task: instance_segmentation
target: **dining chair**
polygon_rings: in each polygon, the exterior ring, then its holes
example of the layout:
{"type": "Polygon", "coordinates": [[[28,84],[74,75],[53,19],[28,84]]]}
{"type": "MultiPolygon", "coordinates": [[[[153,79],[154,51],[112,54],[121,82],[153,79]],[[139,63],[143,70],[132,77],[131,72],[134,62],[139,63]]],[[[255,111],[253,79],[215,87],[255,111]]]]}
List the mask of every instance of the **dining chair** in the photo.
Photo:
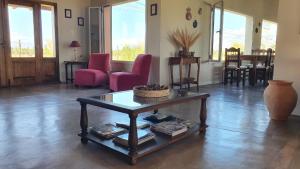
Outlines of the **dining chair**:
{"type": "MultiPolygon", "coordinates": [[[[267,85],[269,79],[270,80],[272,77],[272,75],[271,75],[273,71],[272,70],[273,52],[273,50],[272,49],[268,49],[266,53],[263,55],[266,55],[266,57],[259,57],[262,59],[258,59],[257,62],[258,63],[255,69],[256,73],[256,76],[254,80],[256,83],[259,79],[259,81],[263,81],[263,84],[266,85],[267,85]]],[[[253,72],[254,70],[250,71],[253,72]]]]}
{"type": "Polygon", "coordinates": [[[232,84],[234,79],[236,80],[237,84],[238,87],[241,79],[243,80],[243,85],[245,85],[246,73],[246,71],[247,67],[241,65],[240,50],[240,48],[237,49],[232,47],[233,48],[226,48],[225,51],[225,58],[224,77],[224,82],[225,86],[228,82],[228,79],[230,79],[230,84],[232,84]]]}

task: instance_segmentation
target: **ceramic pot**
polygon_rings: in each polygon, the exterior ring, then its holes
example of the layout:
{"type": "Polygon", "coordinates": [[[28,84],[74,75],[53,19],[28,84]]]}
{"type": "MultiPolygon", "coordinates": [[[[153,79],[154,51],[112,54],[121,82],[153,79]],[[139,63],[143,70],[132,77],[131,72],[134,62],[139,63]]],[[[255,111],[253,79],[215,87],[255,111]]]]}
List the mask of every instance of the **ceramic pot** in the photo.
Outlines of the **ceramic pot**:
{"type": "Polygon", "coordinates": [[[289,115],[291,114],[296,106],[298,97],[296,92],[294,88],[292,86],[293,82],[284,81],[278,80],[273,80],[269,81],[269,86],[265,89],[264,93],[264,97],[265,103],[266,104],[269,111],[270,118],[274,120],[287,120],[289,115]]]}

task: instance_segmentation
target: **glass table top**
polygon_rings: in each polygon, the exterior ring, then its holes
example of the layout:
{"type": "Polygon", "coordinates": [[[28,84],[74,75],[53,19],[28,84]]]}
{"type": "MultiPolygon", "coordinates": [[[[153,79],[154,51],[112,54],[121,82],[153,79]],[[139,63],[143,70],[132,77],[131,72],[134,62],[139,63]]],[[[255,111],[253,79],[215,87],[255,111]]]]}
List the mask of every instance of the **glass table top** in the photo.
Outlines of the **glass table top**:
{"type": "Polygon", "coordinates": [[[170,95],[166,97],[154,98],[146,98],[135,96],[134,97],[134,93],[131,89],[130,91],[117,92],[113,93],[105,94],[98,96],[91,97],[99,101],[108,102],[113,104],[122,106],[131,107],[133,108],[148,105],[150,105],[162,103],[178,99],[185,98],[192,96],[198,96],[202,94],[183,91],[170,91],[170,95]]]}

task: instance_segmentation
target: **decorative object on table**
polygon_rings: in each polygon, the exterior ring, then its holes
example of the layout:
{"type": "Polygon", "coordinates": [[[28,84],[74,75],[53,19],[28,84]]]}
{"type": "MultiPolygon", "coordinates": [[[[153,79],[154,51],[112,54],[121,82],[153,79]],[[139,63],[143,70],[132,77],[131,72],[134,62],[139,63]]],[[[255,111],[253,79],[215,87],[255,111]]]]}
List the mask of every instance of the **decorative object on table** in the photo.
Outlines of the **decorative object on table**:
{"type": "Polygon", "coordinates": [[[166,101],[170,98],[166,97],[146,97],[134,96],[133,101],[137,103],[139,103],[143,105],[144,104],[155,104],[161,102],[166,101]]]}
{"type": "Polygon", "coordinates": [[[71,9],[65,9],[65,18],[72,18],[72,13],[71,9]]]}
{"type": "Polygon", "coordinates": [[[108,80],[108,73],[110,70],[110,55],[108,54],[94,53],[92,54],[91,54],[89,58],[88,69],[80,69],[75,72],[75,85],[79,86],[83,86],[94,87],[106,84],[106,83],[108,80]]]}
{"type": "Polygon", "coordinates": [[[73,40],[69,46],[69,47],[73,48],[74,52],[74,61],[78,61],[77,53],[77,49],[80,47],[80,43],[79,42],[74,40],[74,42],[73,40]]]}
{"type": "Polygon", "coordinates": [[[79,17],[77,18],[78,22],[78,26],[84,26],[84,18],[83,17],[79,17]]]}
{"type": "Polygon", "coordinates": [[[189,6],[186,10],[186,20],[191,20],[192,18],[191,8],[189,6]]]}
{"type": "Polygon", "coordinates": [[[178,96],[184,97],[185,96],[188,94],[188,91],[184,89],[180,89],[176,91],[178,96]]]}
{"type": "Polygon", "coordinates": [[[107,139],[110,139],[118,135],[126,132],[127,130],[123,128],[118,127],[110,123],[108,124],[102,124],[98,126],[94,126],[90,128],[90,132],[97,136],[107,139]]]}
{"type": "Polygon", "coordinates": [[[153,16],[154,16],[158,14],[158,5],[156,4],[151,4],[150,7],[150,15],[153,16]]]}
{"type": "Polygon", "coordinates": [[[284,81],[280,80],[270,80],[269,82],[269,86],[265,89],[264,94],[264,99],[266,104],[269,111],[269,114],[272,120],[287,120],[289,115],[291,114],[296,106],[298,98],[297,94],[295,90],[292,86],[293,82],[284,81]]]}
{"type": "Polygon", "coordinates": [[[200,37],[200,33],[196,32],[190,33],[185,27],[184,31],[183,29],[176,29],[169,37],[170,40],[182,49],[179,53],[179,56],[182,57],[189,57],[192,55],[191,52],[189,52],[190,47],[192,47],[198,39],[200,37]]]}
{"type": "Polygon", "coordinates": [[[165,97],[169,95],[170,94],[169,89],[169,87],[167,86],[161,85],[163,86],[157,85],[148,85],[146,86],[136,86],[133,88],[134,94],[135,96],[144,97],[157,98],[161,97],[165,97]]]}
{"type": "MultiPolygon", "coordinates": [[[[137,120],[136,124],[138,129],[142,129],[150,127],[150,124],[146,122],[138,120],[137,120]]],[[[126,129],[129,129],[130,123],[129,119],[128,121],[126,121],[116,122],[116,126],[119,127],[126,129]]]]}
{"type": "Polygon", "coordinates": [[[197,28],[198,27],[198,23],[197,20],[194,20],[193,24],[193,28],[197,28]]]}
{"type": "MultiPolygon", "coordinates": [[[[137,140],[137,145],[140,145],[146,143],[150,141],[155,140],[155,135],[152,133],[145,130],[138,130],[137,133],[138,137],[137,135],[138,142],[137,140]]],[[[127,147],[129,146],[128,141],[129,143],[128,137],[129,139],[129,134],[127,133],[125,134],[123,134],[116,137],[115,138],[113,141],[114,143],[127,147]]]]}
{"type": "Polygon", "coordinates": [[[109,85],[111,90],[114,91],[119,91],[132,90],[134,86],[141,85],[146,85],[148,82],[152,58],[152,55],[148,54],[140,54],[136,59],[133,65],[132,70],[131,72],[119,72],[111,73],[109,78],[110,82],[109,85]]]}
{"type": "Polygon", "coordinates": [[[177,121],[165,121],[160,123],[154,124],[151,126],[151,130],[154,132],[158,132],[173,137],[180,135],[186,132],[187,132],[188,128],[187,126],[182,123],[181,123],[177,121]]]}

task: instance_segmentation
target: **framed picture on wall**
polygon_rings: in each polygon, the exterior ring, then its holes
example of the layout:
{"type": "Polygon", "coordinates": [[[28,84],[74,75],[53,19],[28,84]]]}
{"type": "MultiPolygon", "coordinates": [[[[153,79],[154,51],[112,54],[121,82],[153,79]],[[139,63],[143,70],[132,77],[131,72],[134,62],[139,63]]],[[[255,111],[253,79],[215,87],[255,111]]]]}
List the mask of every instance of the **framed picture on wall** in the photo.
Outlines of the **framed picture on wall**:
{"type": "Polygon", "coordinates": [[[65,18],[72,18],[72,13],[71,9],[65,9],[65,18]]]}
{"type": "Polygon", "coordinates": [[[158,14],[158,13],[157,9],[158,11],[157,7],[158,8],[157,4],[151,4],[150,7],[150,15],[153,16],[154,16],[158,14]]]}
{"type": "Polygon", "coordinates": [[[78,26],[84,26],[84,18],[82,17],[78,17],[78,26]]]}

